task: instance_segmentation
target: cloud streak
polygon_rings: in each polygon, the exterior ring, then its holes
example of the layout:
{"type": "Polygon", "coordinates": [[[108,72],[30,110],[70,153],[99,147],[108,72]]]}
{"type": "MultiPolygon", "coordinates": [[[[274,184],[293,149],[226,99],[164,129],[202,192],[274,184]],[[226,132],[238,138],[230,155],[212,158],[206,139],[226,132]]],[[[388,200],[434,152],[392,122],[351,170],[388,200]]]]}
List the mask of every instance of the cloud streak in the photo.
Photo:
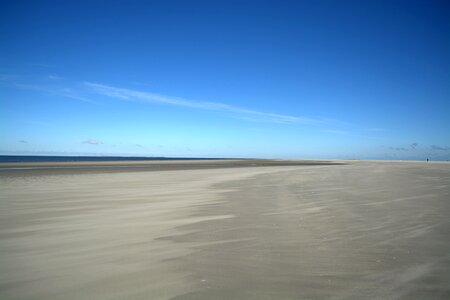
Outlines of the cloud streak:
{"type": "Polygon", "coordinates": [[[98,140],[94,139],[90,138],[92,139],[89,139],[83,142],[84,144],[97,145],[102,144],[102,142],[98,140]]]}
{"type": "Polygon", "coordinates": [[[261,121],[284,124],[317,124],[322,122],[321,120],[273,113],[268,113],[216,102],[204,102],[175,97],[172,97],[158,94],[127,89],[109,86],[101,84],[89,82],[85,82],[84,84],[98,94],[126,101],[140,102],[145,103],[155,103],[192,108],[204,110],[232,113],[251,120],[261,121]]]}
{"type": "Polygon", "coordinates": [[[389,147],[390,150],[399,151],[408,151],[410,150],[404,147],[389,147]]]}
{"type": "Polygon", "coordinates": [[[85,97],[78,95],[73,89],[69,88],[53,88],[48,86],[31,84],[15,83],[12,84],[16,88],[24,90],[29,90],[38,92],[55,96],[63,97],[90,103],[96,104],[97,103],[85,97]]]}
{"type": "Polygon", "coordinates": [[[450,151],[450,147],[444,147],[437,145],[431,145],[431,149],[433,150],[444,151],[450,151]]]}

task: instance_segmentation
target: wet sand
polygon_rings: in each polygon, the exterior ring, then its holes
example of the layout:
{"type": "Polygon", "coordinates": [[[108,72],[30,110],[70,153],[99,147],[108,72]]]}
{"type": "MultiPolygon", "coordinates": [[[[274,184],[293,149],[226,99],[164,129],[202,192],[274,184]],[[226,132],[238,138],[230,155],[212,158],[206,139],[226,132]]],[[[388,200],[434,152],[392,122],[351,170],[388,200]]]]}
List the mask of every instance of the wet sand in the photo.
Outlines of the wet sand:
{"type": "Polygon", "coordinates": [[[47,169],[39,175],[36,171],[2,170],[0,176],[0,299],[450,299],[450,163],[353,162],[343,165],[306,165],[183,169],[177,170],[131,171],[60,172],[47,169]]]}
{"type": "Polygon", "coordinates": [[[335,165],[346,164],[342,161],[304,160],[284,160],[262,159],[214,159],[210,160],[204,159],[200,160],[188,159],[184,160],[163,160],[131,161],[86,161],[82,162],[78,161],[54,162],[20,162],[0,163],[0,176],[28,176],[33,175],[37,176],[48,175],[53,175],[97,173],[136,172],[162,171],[179,170],[192,170],[226,168],[255,167],[280,166],[302,166],[325,165],[335,165]]]}

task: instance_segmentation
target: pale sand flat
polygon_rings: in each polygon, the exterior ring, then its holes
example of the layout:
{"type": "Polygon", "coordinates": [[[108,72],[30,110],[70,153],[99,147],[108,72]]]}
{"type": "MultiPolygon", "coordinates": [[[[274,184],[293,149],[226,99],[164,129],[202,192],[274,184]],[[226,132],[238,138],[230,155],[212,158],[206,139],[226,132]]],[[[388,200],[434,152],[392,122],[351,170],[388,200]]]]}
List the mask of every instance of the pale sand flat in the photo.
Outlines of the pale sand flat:
{"type": "Polygon", "coordinates": [[[277,166],[271,167],[168,171],[162,172],[128,172],[52,175],[0,177],[0,299],[450,299],[450,164],[360,162],[346,165],[318,166],[277,166]]]}

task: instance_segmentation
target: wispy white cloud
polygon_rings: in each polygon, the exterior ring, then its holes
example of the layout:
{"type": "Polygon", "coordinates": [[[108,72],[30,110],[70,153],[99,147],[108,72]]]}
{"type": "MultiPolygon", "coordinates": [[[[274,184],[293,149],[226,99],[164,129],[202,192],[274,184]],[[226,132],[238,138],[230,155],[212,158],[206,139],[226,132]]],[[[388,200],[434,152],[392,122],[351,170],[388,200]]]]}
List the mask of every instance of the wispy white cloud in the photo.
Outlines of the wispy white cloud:
{"type": "Polygon", "coordinates": [[[13,83],[14,87],[19,89],[28,90],[44,93],[49,94],[55,96],[59,96],[76,100],[92,103],[97,103],[87,98],[79,95],[79,93],[70,88],[57,88],[44,85],[29,84],[17,83],[13,83]]]}
{"type": "Polygon", "coordinates": [[[88,98],[81,96],[76,92],[69,88],[63,88],[59,93],[60,95],[65,97],[68,98],[85,102],[92,103],[96,103],[96,102],[88,98]]]}
{"type": "Polygon", "coordinates": [[[214,111],[227,112],[239,115],[239,117],[253,120],[286,124],[318,124],[322,122],[320,119],[316,119],[294,116],[272,113],[262,112],[217,102],[204,102],[175,97],[168,96],[147,92],[109,86],[97,83],[85,82],[84,84],[99,94],[110,97],[128,101],[148,103],[156,103],[200,109],[214,111]]]}
{"type": "Polygon", "coordinates": [[[83,141],[83,143],[92,145],[96,145],[103,144],[102,142],[96,139],[93,139],[91,138],[85,141],[83,141]]]}

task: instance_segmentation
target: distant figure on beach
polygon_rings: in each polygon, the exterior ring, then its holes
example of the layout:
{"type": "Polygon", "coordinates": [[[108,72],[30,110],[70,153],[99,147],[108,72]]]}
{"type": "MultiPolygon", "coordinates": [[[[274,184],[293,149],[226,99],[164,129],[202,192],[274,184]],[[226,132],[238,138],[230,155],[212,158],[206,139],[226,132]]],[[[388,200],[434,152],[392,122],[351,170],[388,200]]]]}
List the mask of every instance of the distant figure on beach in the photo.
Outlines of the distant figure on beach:
{"type": "Polygon", "coordinates": [[[427,159],[426,159],[428,163],[429,161],[428,157],[427,159]]]}

